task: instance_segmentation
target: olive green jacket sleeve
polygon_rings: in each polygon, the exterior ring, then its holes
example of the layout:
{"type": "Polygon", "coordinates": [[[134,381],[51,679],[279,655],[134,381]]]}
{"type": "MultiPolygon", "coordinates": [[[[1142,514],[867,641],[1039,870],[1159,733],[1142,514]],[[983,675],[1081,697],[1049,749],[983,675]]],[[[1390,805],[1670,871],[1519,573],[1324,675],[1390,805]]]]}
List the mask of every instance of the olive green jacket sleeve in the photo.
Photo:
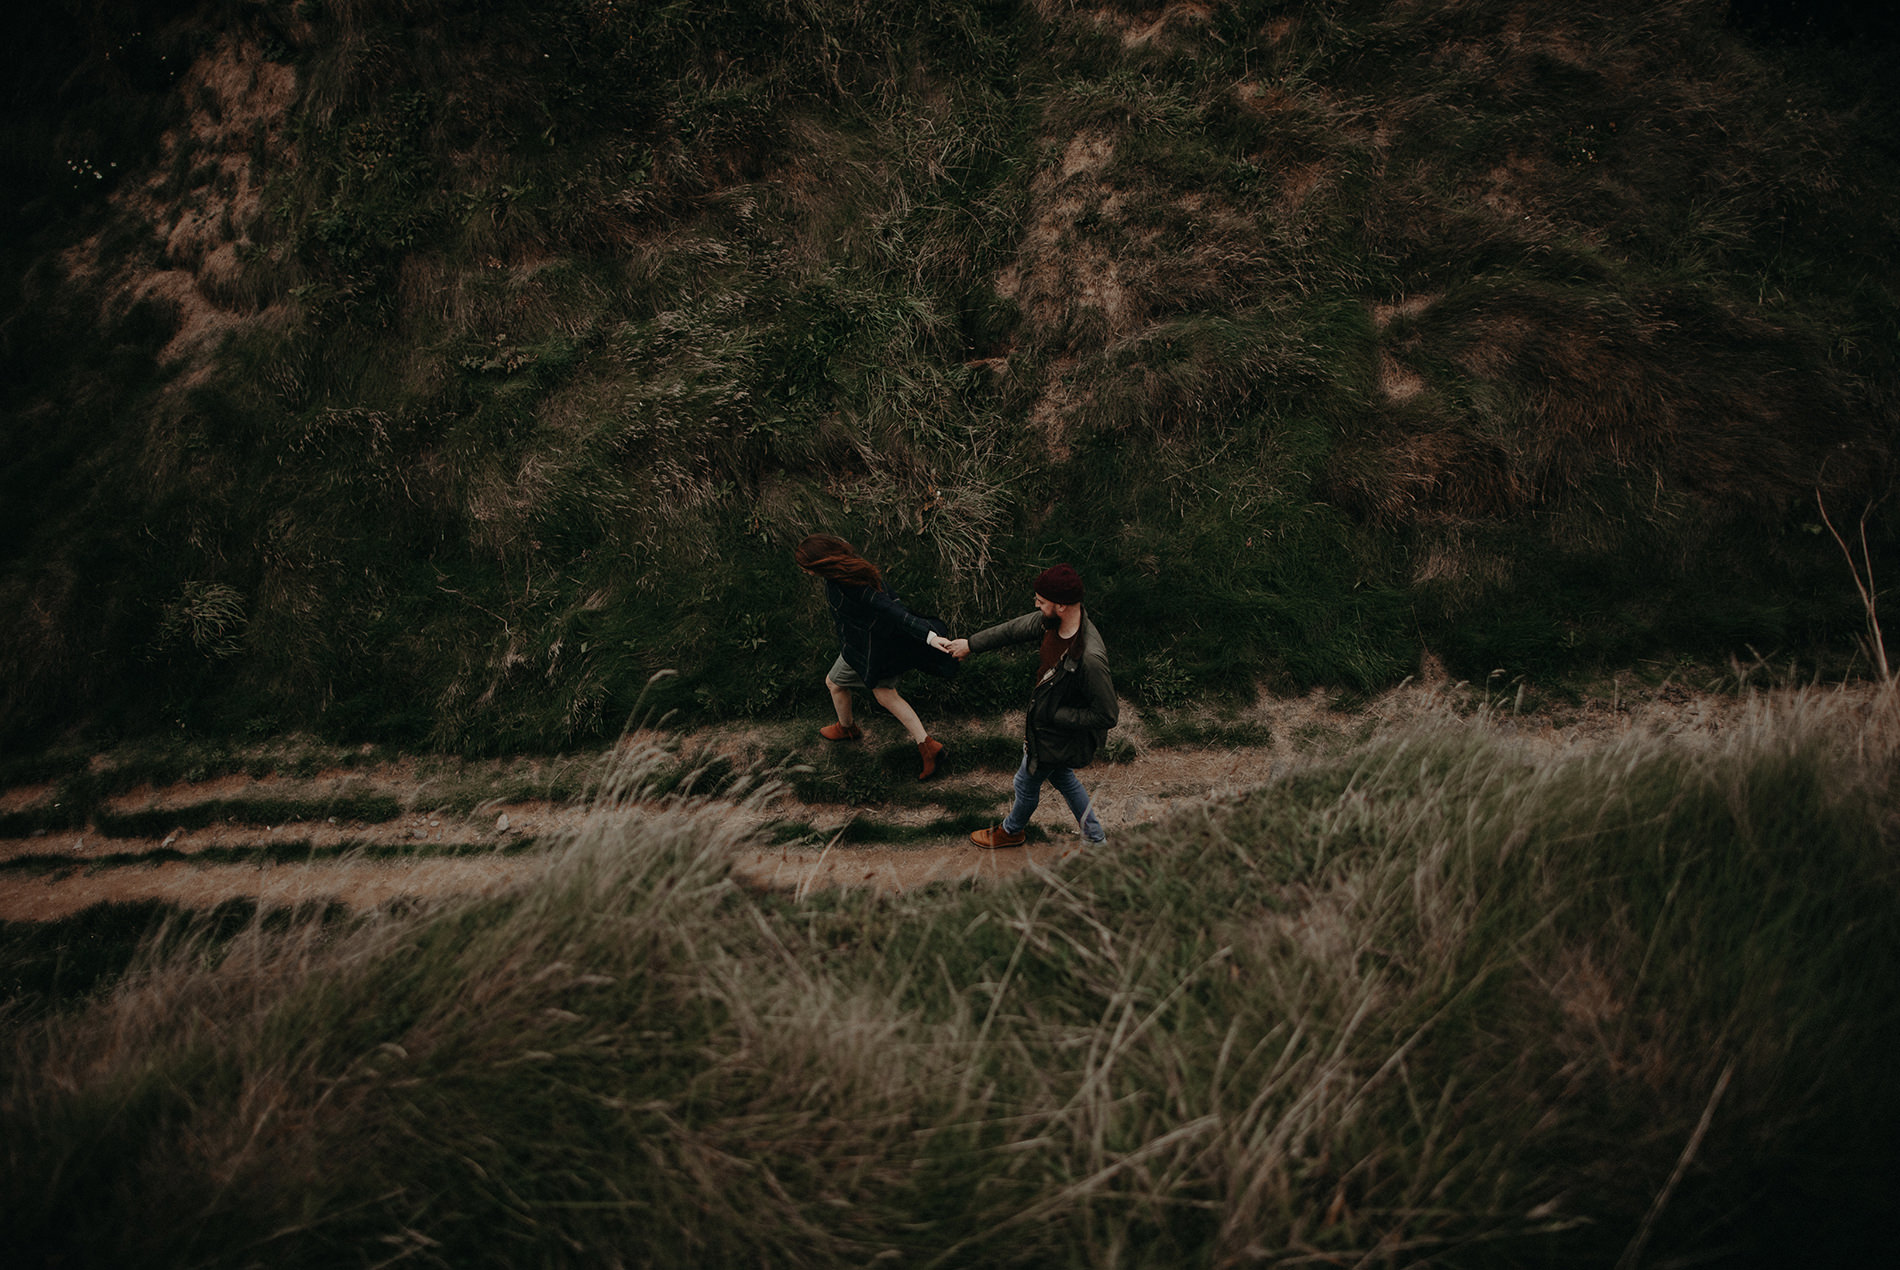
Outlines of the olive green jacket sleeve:
{"type": "Polygon", "coordinates": [[[1033,642],[1040,643],[1045,630],[1042,615],[1038,612],[1033,611],[1029,614],[984,629],[968,637],[972,654],[1013,644],[1033,642]]]}

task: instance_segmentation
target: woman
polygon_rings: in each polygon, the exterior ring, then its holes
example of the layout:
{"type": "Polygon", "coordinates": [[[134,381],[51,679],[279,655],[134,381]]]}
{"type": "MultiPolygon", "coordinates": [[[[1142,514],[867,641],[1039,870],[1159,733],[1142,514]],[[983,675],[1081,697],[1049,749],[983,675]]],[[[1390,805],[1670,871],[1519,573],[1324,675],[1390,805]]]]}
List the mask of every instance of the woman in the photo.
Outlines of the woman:
{"type": "Polygon", "coordinates": [[[944,633],[929,622],[910,613],[886,587],[879,571],[847,542],[829,534],[811,534],[795,547],[794,558],[803,571],[824,579],[826,594],[840,644],[840,653],[825,677],[838,721],[819,730],[822,737],[835,742],[858,740],[862,734],[853,723],[853,689],[870,688],[875,699],[902,724],[918,747],[922,765],[918,780],[929,779],[943,761],[945,746],[929,736],[914,709],[894,688],[902,672],[915,667],[946,678],[954,674],[958,663],[948,655],[944,633]]]}

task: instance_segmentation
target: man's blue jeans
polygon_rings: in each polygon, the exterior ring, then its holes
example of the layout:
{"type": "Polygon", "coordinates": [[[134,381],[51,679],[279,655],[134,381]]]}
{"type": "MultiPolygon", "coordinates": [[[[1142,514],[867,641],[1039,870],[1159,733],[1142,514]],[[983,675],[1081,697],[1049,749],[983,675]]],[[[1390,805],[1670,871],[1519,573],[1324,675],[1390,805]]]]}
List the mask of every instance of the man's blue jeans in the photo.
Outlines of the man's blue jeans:
{"type": "Polygon", "coordinates": [[[1073,769],[1058,767],[1034,771],[1026,750],[1023,760],[1014,778],[1015,802],[1002,827],[1005,832],[1020,833],[1025,829],[1039,804],[1042,783],[1047,780],[1061,793],[1075,817],[1084,837],[1093,844],[1105,841],[1106,834],[1091,804],[1088,794],[1073,769]]]}

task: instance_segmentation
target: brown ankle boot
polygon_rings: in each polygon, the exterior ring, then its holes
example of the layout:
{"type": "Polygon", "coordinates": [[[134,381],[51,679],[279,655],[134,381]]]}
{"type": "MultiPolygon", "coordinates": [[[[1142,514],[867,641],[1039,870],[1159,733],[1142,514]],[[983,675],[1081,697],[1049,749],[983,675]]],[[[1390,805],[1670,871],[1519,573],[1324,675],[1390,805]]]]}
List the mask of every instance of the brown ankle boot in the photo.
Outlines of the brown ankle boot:
{"type": "Polygon", "coordinates": [[[854,725],[838,723],[833,723],[820,729],[820,736],[827,740],[837,742],[858,740],[861,736],[860,729],[854,725]]]}
{"type": "Polygon", "coordinates": [[[947,748],[941,743],[933,738],[928,737],[917,745],[923,765],[917,779],[921,781],[929,779],[936,771],[947,748]]]}

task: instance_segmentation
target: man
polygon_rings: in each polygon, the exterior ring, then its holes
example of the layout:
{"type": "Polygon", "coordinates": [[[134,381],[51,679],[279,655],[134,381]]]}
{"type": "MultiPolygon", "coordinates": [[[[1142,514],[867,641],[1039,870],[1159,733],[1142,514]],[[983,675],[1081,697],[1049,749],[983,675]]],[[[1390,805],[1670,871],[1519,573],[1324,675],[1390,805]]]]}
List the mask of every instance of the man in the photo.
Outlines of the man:
{"type": "Polygon", "coordinates": [[[1065,562],[1042,572],[1034,582],[1034,612],[948,643],[948,651],[956,658],[1010,644],[1038,642],[1040,657],[1025,724],[1025,755],[1014,780],[1014,805],[1002,825],[972,833],[976,845],[992,849],[1023,845],[1027,825],[1039,803],[1042,783],[1049,781],[1064,797],[1087,841],[1101,844],[1106,834],[1075,771],[1089,763],[1105,742],[1107,730],[1118,722],[1118,703],[1109,670],[1105,643],[1083,609],[1084,585],[1077,571],[1065,562]]]}

